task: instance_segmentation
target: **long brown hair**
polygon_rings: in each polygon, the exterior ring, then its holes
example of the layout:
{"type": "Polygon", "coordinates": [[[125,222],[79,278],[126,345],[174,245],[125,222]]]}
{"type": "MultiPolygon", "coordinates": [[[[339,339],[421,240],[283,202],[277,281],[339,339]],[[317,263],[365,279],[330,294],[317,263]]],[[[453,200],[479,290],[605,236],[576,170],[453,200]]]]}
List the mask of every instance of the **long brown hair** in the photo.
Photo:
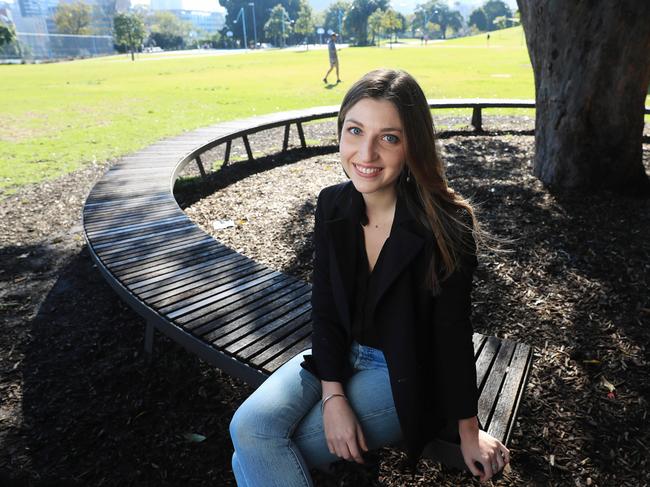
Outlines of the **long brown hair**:
{"type": "Polygon", "coordinates": [[[440,289],[440,283],[450,276],[460,265],[461,252],[476,253],[475,241],[482,241],[483,234],[471,203],[448,186],[444,166],[437,149],[432,116],[426,97],[415,79],[407,72],[401,70],[379,69],[368,73],[352,86],[344,98],[338,115],[337,128],[339,143],[345,117],[350,108],[364,98],[380,99],[392,102],[396,108],[402,121],[406,142],[406,161],[405,168],[397,183],[398,193],[405,199],[410,211],[415,214],[419,221],[432,232],[439,255],[439,262],[434,251],[426,284],[436,295],[440,289]]]}

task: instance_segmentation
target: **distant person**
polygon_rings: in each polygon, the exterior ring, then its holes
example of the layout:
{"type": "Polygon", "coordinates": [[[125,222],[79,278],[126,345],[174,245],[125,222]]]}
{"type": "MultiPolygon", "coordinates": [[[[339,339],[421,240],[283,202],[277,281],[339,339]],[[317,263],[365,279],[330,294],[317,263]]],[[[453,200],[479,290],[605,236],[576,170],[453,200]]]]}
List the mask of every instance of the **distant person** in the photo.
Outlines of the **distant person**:
{"type": "Polygon", "coordinates": [[[336,68],[337,83],[341,82],[339,74],[339,64],[336,45],[337,35],[336,33],[332,33],[328,42],[328,47],[330,67],[323,79],[323,83],[327,83],[327,76],[331,73],[332,69],[336,68]]]}

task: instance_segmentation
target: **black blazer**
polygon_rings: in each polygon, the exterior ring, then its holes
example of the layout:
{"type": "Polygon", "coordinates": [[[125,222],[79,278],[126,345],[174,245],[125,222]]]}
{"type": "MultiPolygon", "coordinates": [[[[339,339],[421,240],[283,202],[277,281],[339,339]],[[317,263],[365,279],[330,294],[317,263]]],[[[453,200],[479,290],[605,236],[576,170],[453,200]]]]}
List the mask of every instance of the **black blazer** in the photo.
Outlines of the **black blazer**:
{"type": "MultiPolygon", "coordinates": [[[[416,461],[425,445],[445,427],[457,431],[457,420],[477,415],[478,395],[470,316],[472,275],[477,264],[474,242],[471,238],[471,252],[462,253],[460,268],[441,284],[441,291],[435,298],[424,284],[432,253],[437,251],[433,236],[409,211],[403,199],[398,197],[392,229],[382,251],[384,260],[377,281],[377,289],[370,307],[388,366],[392,392],[410,462],[416,461]]],[[[316,208],[314,269],[312,295],[312,355],[306,355],[302,366],[322,380],[346,382],[352,371],[347,358],[351,342],[351,305],[355,279],[357,234],[355,230],[365,212],[364,200],[350,181],[321,190],[316,208]]]]}

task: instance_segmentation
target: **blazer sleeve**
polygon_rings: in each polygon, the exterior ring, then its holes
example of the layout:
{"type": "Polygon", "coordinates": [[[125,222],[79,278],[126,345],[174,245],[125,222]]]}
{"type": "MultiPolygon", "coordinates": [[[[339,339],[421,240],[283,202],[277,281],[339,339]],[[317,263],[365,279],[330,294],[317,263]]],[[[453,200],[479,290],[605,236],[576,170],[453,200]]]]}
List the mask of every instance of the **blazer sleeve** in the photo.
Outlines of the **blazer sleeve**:
{"type": "Polygon", "coordinates": [[[344,382],[349,374],[347,338],[347,334],[338,315],[330,278],[330,247],[326,228],[324,207],[328,194],[326,189],[321,192],[318,199],[315,215],[314,243],[315,249],[312,294],[311,298],[312,310],[311,314],[313,327],[312,342],[312,357],[305,357],[309,369],[317,375],[320,380],[344,382]]]}
{"type": "Polygon", "coordinates": [[[471,295],[473,274],[478,264],[476,253],[476,245],[471,232],[468,237],[469,242],[467,251],[461,253],[459,268],[441,284],[441,291],[434,299],[434,373],[441,414],[447,419],[462,419],[476,416],[478,411],[478,395],[476,367],[474,358],[473,331],[471,320],[471,295]]]}

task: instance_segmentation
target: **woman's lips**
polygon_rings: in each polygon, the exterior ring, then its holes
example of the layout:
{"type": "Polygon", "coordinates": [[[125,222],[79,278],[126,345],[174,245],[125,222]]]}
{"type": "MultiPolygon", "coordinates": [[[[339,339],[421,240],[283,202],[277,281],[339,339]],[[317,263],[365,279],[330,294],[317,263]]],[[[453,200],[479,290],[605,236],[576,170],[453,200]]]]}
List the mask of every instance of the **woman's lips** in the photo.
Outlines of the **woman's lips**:
{"type": "Polygon", "coordinates": [[[368,178],[368,179],[376,177],[384,168],[373,166],[365,166],[352,163],[352,165],[358,175],[364,178],[368,178]]]}

